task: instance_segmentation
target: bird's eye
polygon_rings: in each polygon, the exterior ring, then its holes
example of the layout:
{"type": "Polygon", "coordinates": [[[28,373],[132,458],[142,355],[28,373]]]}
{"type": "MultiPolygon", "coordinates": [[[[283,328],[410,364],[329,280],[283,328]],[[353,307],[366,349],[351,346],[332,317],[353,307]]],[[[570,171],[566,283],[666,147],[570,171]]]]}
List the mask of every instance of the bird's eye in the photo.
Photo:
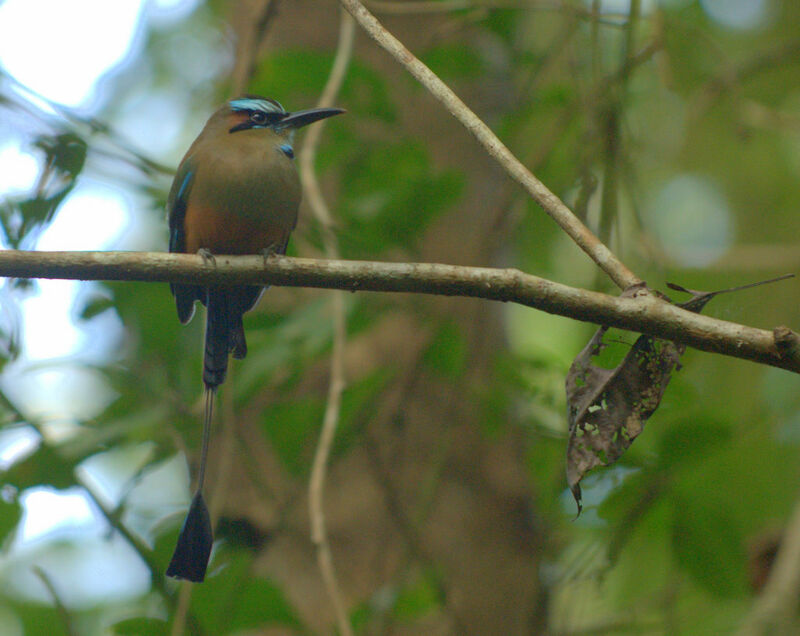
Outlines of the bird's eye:
{"type": "Polygon", "coordinates": [[[250,114],[250,120],[255,124],[261,125],[267,122],[267,117],[265,113],[261,111],[255,111],[250,114]]]}

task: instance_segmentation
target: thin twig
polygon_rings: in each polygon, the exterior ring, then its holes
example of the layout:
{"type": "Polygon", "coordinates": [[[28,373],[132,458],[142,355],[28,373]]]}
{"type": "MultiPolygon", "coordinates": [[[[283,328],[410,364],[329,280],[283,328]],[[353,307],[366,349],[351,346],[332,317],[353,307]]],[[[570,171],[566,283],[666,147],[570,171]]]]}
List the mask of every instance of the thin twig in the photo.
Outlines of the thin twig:
{"type": "MultiPolygon", "coordinates": [[[[231,87],[233,95],[238,95],[245,92],[253,74],[259,49],[269,31],[269,26],[277,11],[278,0],[261,0],[258,6],[251,9],[246,17],[240,21],[240,32],[237,41],[237,50],[234,67],[231,73],[231,87]]],[[[236,6],[246,9],[251,7],[246,3],[238,3],[236,6]]]]}
{"type": "Polygon", "coordinates": [[[368,34],[403,65],[455,118],[459,120],[511,177],[519,183],[530,195],[620,288],[624,289],[640,281],[569,209],[563,202],[528,170],[499,139],[483,121],[474,114],[454,92],[396,38],[384,28],[376,18],[357,0],[340,0],[342,4],[355,18],[368,34]]]}
{"type": "Polygon", "coordinates": [[[789,330],[779,349],[772,332],[693,313],[643,292],[635,298],[621,298],[569,286],[531,275],[516,269],[479,268],[427,263],[398,263],[313,259],[277,256],[266,259],[261,256],[216,256],[212,264],[207,263],[198,255],[151,252],[38,252],[8,250],[0,252],[0,276],[11,277],[89,280],[124,280],[182,282],[204,285],[215,284],[269,285],[386,292],[408,292],[452,296],[462,296],[516,303],[573,319],[644,333],[682,343],[701,350],[753,361],[800,373],[800,356],[790,344],[800,337],[789,330]]]}
{"type": "MultiPolygon", "coordinates": [[[[344,293],[337,289],[331,296],[331,306],[333,314],[333,341],[331,357],[331,376],[322,427],[312,466],[309,484],[309,510],[312,541],[316,547],[318,564],[329,596],[333,605],[339,632],[344,636],[351,636],[353,632],[338,583],[327,533],[324,509],[324,489],[329,458],[340,414],[341,396],[345,386],[344,373],[344,356],[346,333],[344,293]]],[[[318,125],[310,130],[299,158],[301,179],[306,197],[315,217],[322,227],[325,252],[328,258],[339,258],[337,238],[333,230],[332,216],[322,194],[314,169],[314,160],[324,126],[318,125]]],[[[317,104],[319,108],[332,106],[342,84],[351,58],[356,25],[349,14],[342,10],[338,46],[333,65],[325,87],[317,104]]]]}
{"type": "Polygon", "coordinates": [[[771,569],[770,575],[760,595],[756,600],[737,633],[740,636],[766,636],[772,634],[785,634],[796,633],[797,600],[800,593],[800,499],[797,499],[793,512],[784,532],[776,559],[771,569]]]}
{"type": "Polygon", "coordinates": [[[192,584],[187,581],[180,581],[178,591],[177,598],[172,616],[172,624],[170,630],[170,636],[182,636],[185,630],[191,602],[192,590],[192,584]]]}
{"type": "Polygon", "coordinates": [[[70,614],[57,591],[50,577],[44,569],[39,566],[33,566],[33,573],[40,579],[50,595],[52,599],[59,617],[63,624],[65,633],[69,636],[77,636],[78,632],[75,628],[70,614]]]}

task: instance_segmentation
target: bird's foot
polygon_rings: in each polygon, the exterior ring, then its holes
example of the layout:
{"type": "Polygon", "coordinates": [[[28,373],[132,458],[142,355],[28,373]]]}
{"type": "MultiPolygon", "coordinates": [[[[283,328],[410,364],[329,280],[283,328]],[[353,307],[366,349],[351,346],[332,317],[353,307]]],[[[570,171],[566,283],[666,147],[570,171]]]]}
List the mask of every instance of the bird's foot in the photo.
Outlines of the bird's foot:
{"type": "Polygon", "coordinates": [[[196,252],[203,260],[206,265],[216,265],[215,258],[211,251],[206,248],[201,248],[196,252]]]}
{"type": "Polygon", "coordinates": [[[283,254],[282,249],[283,244],[279,242],[273,242],[263,249],[261,253],[263,259],[264,265],[267,265],[268,261],[277,256],[281,256],[283,254]]]}

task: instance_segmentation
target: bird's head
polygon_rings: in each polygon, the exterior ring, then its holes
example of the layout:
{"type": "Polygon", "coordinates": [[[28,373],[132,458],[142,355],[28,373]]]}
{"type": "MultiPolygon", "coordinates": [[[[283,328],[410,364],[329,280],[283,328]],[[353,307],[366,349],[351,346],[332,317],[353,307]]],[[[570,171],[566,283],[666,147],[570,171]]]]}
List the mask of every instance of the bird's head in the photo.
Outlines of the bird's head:
{"type": "Polygon", "coordinates": [[[256,129],[268,129],[276,133],[289,136],[294,130],[319,120],[343,113],[344,110],[336,108],[320,108],[291,112],[287,112],[280,103],[273,99],[251,95],[246,95],[229,101],[227,105],[228,113],[229,133],[233,134],[240,131],[256,129]]]}

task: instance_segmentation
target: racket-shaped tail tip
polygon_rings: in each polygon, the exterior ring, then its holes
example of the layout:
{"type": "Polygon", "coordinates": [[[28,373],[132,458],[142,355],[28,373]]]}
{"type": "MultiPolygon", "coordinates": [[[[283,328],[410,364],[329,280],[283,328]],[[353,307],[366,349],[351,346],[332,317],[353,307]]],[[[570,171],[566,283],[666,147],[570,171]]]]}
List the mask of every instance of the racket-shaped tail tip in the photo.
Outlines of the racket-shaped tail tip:
{"type": "Polygon", "coordinates": [[[204,579],[213,543],[213,533],[208,510],[200,491],[198,491],[192,501],[178,539],[177,544],[167,571],[166,575],[175,578],[188,580],[194,582],[202,582],[204,579]]]}

